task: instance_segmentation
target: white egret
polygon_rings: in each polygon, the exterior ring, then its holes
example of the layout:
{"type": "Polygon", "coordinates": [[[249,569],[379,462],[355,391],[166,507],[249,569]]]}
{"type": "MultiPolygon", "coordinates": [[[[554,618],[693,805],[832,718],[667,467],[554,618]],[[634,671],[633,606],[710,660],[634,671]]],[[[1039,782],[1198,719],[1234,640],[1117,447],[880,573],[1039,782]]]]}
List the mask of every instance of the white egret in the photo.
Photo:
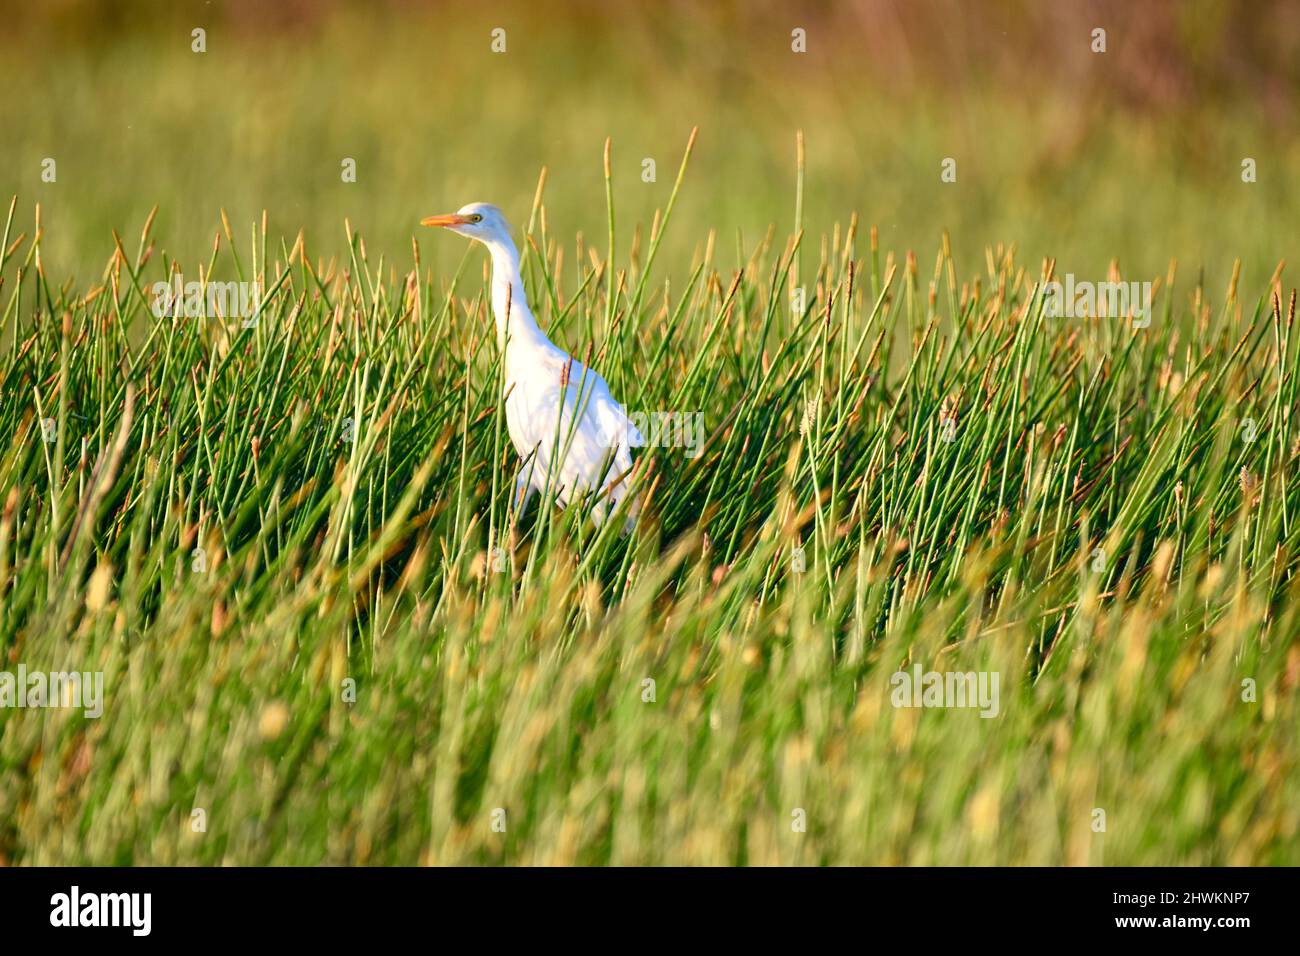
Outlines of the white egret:
{"type": "MultiPolygon", "coordinates": [[[[600,525],[629,492],[628,477],[632,467],[630,447],[642,444],[641,435],[600,375],[553,344],[538,325],[527,303],[520,272],[520,257],[504,215],[495,205],[478,202],[463,206],[457,213],[425,217],[422,225],[443,227],[487,246],[492,262],[491,295],[498,344],[504,351],[504,388],[507,429],[522,462],[514,481],[517,512],[521,512],[534,491],[546,492],[549,477],[556,501],[565,506],[586,493],[596,492],[591,515],[600,525]]],[[[639,502],[629,501],[627,528],[631,528],[639,502]]]]}

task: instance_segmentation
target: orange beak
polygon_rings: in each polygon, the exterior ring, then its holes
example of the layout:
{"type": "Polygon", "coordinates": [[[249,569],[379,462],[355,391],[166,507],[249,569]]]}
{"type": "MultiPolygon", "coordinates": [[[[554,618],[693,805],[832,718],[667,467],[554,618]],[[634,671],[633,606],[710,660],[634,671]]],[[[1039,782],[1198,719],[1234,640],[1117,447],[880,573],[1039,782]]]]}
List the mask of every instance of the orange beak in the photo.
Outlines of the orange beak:
{"type": "Polygon", "coordinates": [[[421,224],[425,226],[437,226],[444,227],[456,225],[466,224],[470,222],[470,217],[459,214],[444,214],[431,216],[421,220],[421,224]]]}

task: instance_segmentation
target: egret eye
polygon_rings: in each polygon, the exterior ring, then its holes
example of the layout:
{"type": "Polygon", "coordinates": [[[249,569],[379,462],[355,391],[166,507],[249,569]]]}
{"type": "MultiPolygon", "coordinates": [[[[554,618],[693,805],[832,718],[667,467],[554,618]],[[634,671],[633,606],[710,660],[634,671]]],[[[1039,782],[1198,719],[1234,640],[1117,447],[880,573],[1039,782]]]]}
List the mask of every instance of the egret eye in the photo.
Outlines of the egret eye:
{"type": "Polygon", "coordinates": [[[476,223],[480,222],[484,217],[480,214],[474,214],[470,217],[471,222],[476,223]]]}

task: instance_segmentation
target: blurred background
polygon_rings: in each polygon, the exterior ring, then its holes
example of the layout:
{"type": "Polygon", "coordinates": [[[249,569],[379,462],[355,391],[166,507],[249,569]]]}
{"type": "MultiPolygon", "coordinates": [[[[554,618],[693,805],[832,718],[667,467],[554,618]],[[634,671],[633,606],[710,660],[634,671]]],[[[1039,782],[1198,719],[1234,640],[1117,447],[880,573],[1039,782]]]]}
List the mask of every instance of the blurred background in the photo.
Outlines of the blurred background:
{"type": "MultiPolygon", "coordinates": [[[[856,212],[890,250],[915,249],[925,270],[949,229],[962,276],[982,270],[986,246],[1014,242],[1028,266],[1055,255],[1060,269],[1100,279],[1114,257],[1128,278],[1152,278],[1177,256],[1182,278],[1200,269],[1224,282],[1238,256],[1249,288],[1260,291],[1280,258],[1295,258],[1300,230],[1300,144],[1295,136],[1300,77],[1300,4],[1287,0],[1101,2],[861,0],[843,3],[402,2],[212,0],[4,3],[0,50],[0,194],[19,196],[20,228],[29,229],[34,203],[42,204],[44,264],[53,280],[94,281],[112,250],[112,228],[133,240],[155,203],[157,242],[184,263],[206,260],[224,207],[241,237],[263,209],[289,240],[303,227],[313,256],[345,250],[344,217],[365,237],[372,262],[379,251],[406,267],[419,217],[481,199],[499,203],[518,227],[524,225],[541,167],[548,167],[548,229],[568,244],[579,231],[604,247],[603,140],[612,135],[620,241],[666,202],[690,127],[700,126],[698,146],[660,261],[681,267],[716,229],[719,267],[731,268],[774,225],[785,234],[795,221],[795,130],[807,136],[806,227],[814,241],[856,212]],[[957,182],[940,182],[945,157],[957,160],[957,182]],[[57,183],[40,180],[45,157],[57,161],[57,183]],[[356,160],[357,182],[341,181],[343,159],[356,160]],[[791,51],[795,28],[806,30],[806,54],[791,51]],[[206,30],[206,53],[191,52],[195,28],[206,30]],[[1257,183],[1242,183],[1245,158],[1256,161],[1257,183]],[[657,182],[640,178],[646,157],[656,160],[657,182]],[[505,53],[491,49],[496,28],[505,30],[505,53]],[[1096,28],[1105,29],[1105,53],[1093,53],[1096,28]]],[[[465,254],[462,244],[420,237],[426,263],[449,269],[465,254]]]]}

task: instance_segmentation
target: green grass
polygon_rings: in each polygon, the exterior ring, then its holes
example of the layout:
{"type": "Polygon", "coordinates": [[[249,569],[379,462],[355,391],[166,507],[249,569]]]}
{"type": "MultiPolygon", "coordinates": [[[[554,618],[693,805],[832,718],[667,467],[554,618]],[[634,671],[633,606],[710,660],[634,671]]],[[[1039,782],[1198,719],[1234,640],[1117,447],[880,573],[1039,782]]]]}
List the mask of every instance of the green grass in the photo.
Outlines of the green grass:
{"type": "Polygon", "coordinates": [[[646,514],[628,538],[584,521],[582,510],[509,512],[514,453],[504,433],[482,253],[468,250],[455,270],[421,267],[421,248],[461,240],[423,234],[402,261],[373,254],[352,230],[343,256],[317,257],[312,240],[222,227],[206,261],[173,262],[150,233],[103,248],[103,275],[77,284],[44,271],[39,246],[50,238],[15,205],[6,225],[0,276],[0,387],[0,644],[9,668],[104,670],[105,715],[96,721],[70,709],[0,709],[0,860],[8,863],[1275,864],[1300,862],[1296,684],[1300,676],[1300,504],[1294,299],[1279,284],[1209,289],[1170,268],[1145,331],[1116,318],[1050,319],[1042,313],[1041,270],[993,247],[977,269],[939,249],[933,270],[887,252],[849,221],[828,234],[675,243],[697,251],[652,262],[659,237],[608,209],[608,241],[550,233],[542,205],[528,217],[526,284],[540,322],[563,348],[592,359],[630,410],[702,411],[709,440],[702,455],[647,448],[638,464],[646,514]],[[172,272],[260,281],[271,292],[253,328],[226,319],[154,319],[146,292],[172,272]],[[891,674],[910,667],[999,673],[1000,715],[891,706],[891,674]],[[487,548],[504,547],[507,569],[494,574],[487,548]],[[792,310],[793,285],[807,289],[804,312],[792,310]]]}

